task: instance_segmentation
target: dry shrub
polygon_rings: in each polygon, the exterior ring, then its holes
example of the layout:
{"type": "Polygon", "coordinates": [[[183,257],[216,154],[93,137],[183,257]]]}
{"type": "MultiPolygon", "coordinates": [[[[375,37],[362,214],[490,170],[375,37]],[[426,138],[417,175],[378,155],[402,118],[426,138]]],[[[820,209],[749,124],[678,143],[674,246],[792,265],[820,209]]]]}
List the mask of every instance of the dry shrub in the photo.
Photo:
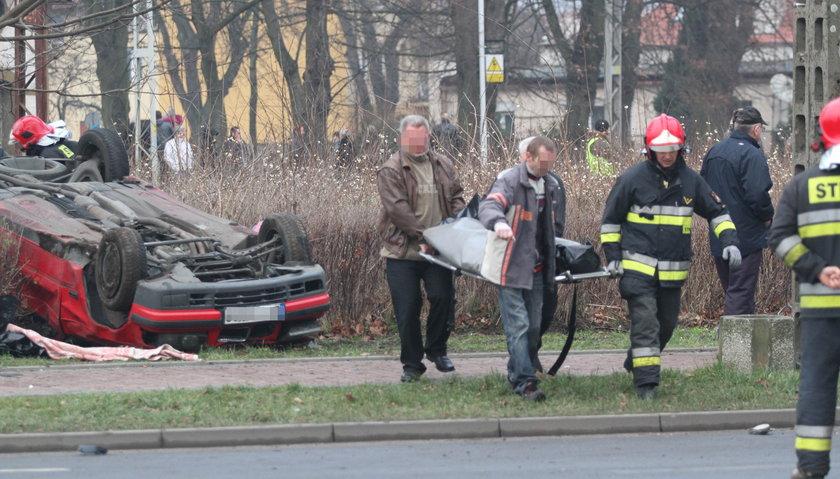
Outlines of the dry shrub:
{"type": "Polygon", "coordinates": [[[9,295],[20,297],[20,287],[23,279],[19,253],[20,245],[20,236],[12,233],[4,227],[0,231],[0,295],[9,295]]]}
{"type": "MultiPolygon", "coordinates": [[[[190,176],[164,181],[162,187],[193,206],[250,226],[271,213],[285,211],[297,213],[306,225],[316,260],[326,269],[333,306],[325,320],[326,329],[342,335],[373,335],[387,333],[391,315],[390,298],[384,275],[384,261],[379,257],[380,243],[375,232],[380,200],[376,189],[374,151],[358,158],[356,163],[345,169],[335,168],[328,150],[302,160],[286,157],[281,146],[264,149],[242,167],[200,168],[190,176]]],[[[606,199],[615,179],[591,174],[582,162],[580,151],[561,143],[555,170],[564,181],[567,192],[567,238],[578,241],[592,240],[598,249],[600,220],[606,199]]],[[[695,216],[693,237],[694,261],[689,279],[683,290],[683,321],[688,324],[714,325],[722,310],[722,293],[709,251],[706,221],[695,216]]],[[[627,329],[623,305],[615,280],[596,280],[579,284],[579,328],[627,329]]],[[[467,277],[456,279],[457,301],[456,328],[498,332],[500,328],[495,286],[467,277]]],[[[515,143],[490,157],[485,165],[481,164],[475,146],[457,155],[456,164],[468,199],[475,193],[484,193],[498,172],[515,164],[515,143]]],[[[780,261],[765,250],[765,259],[760,275],[757,296],[758,312],[775,313],[789,302],[790,275],[780,261]]],[[[769,161],[775,185],[773,195],[776,200],[790,176],[790,155],[772,154],[769,161]]],[[[616,154],[619,172],[642,160],[637,150],[627,149],[616,154]]],[[[571,301],[571,286],[559,286],[561,294],[557,317],[565,318],[571,301]]],[[[715,140],[709,138],[688,157],[689,165],[698,171],[702,155],[715,140]]],[[[381,148],[379,162],[388,154],[381,148]]]]}

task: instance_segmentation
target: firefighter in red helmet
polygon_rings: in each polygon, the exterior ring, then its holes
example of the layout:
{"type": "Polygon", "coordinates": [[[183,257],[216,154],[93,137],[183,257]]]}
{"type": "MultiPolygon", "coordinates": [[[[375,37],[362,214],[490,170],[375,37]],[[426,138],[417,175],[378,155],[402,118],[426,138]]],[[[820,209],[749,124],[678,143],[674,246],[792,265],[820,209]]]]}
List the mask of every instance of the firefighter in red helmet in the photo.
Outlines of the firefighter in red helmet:
{"type": "Polygon", "coordinates": [[[621,296],[627,301],[631,327],[631,345],[624,366],[633,376],[637,394],[641,399],[654,399],[660,379],[660,355],[670,339],[678,319],[681,287],[687,278],[691,257],[692,216],[695,212],[710,222],[710,227],[725,245],[724,256],[733,268],[741,264],[735,228],[722,203],[702,177],[687,166],[683,158],[685,151],[685,134],[682,126],[676,118],[663,114],[649,122],[645,136],[646,160],[629,168],[618,178],[608,197],[601,225],[601,241],[610,273],[621,278],[619,284],[621,296]]]}
{"type": "Polygon", "coordinates": [[[68,159],[74,158],[77,143],[69,140],[71,134],[66,128],[65,122],[60,120],[48,124],[36,116],[32,115],[27,115],[16,120],[12,127],[10,134],[10,141],[16,141],[20,144],[23,151],[27,156],[39,156],[47,158],[68,159]]]}
{"type": "Polygon", "coordinates": [[[840,97],[826,104],[819,116],[821,137],[814,148],[823,152],[819,164],[799,173],[788,183],[778,204],[770,232],[769,245],[796,274],[799,281],[801,332],[801,350],[799,394],[796,411],[795,446],[798,462],[791,478],[822,478],[829,473],[829,459],[837,399],[838,370],[840,362],[840,97]]]}

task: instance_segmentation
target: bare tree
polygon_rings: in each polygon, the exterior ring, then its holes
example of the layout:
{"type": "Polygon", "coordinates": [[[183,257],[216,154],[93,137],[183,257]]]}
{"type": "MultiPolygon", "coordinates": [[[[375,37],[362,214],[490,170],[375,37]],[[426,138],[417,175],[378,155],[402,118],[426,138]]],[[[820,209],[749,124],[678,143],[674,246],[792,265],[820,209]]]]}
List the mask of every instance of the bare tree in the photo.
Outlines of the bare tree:
{"type": "Polygon", "coordinates": [[[306,0],[305,12],[294,11],[293,5],[286,5],[287,14],[282,20],[276,10],[274,0],[261,0],[261,6],[274,56],[283,73],[290,100],[290,111],[293,123],[297,125],[306,125],[306,132],[310,143],[313,138],[322,139],[326,137],[326,121],[331,99],[331,83],[330,78],[334,69],[334,63],[330,55],[327,28],[327,0],[306,0]],[[305,45],[305,58],[306,68],[301,76],[300,58],[292,53],[283,34],[294,30],[287,29],[293,21],[302,21],[305,26],[298,39],[298,45],[305,45]]]}
{"type": "Polygon", "coordinates": [[[681,9],[682,19],[677,45],[670,60],[666,66],[662,86],[655,101],[656,109],[695,123],[699,127],[690,129],[698,134],[705,132],[707,123],[712,127],[724,126],[735,104],[734,91],[741,79],[738,69],[753,33],[758,2],[735,0],[680,0],[672,3],[681,9]]]}
{"type": "Polygon", "coordinates": [[[128,96],[128,91],[130,84],[129,72],[128,27],[129,18],[114,18],[120,15],[114,11],[121,7],[127,6],[132,3],[127,0],[83,0],[90,14],[99,14],[88,22],[108,22],[108,26],[93,32],[90,36],[97,55],[96,74],[99,81],[99,87],[102,92],[101,101],[102,124],[124,134],[128,129],[130,110],[128,96]]]}
{"type": "MultiPolygon", "coordinates": [[[[224,100],[237,76],[249,48],[245,33],[245,26],[250,16],[244,13],[259,3],[259,0],[242,1],[228,0],[205,1],[195,0],[173,0],[161,14],[162,19],[159,23],[163,45],[163,52],[170,80],[191,125],[204,127],[222,132],[228,130],[224,100]],[[177,48],[172,41],[166,19],[170,19],[175,27],[178,43],[177,48]],[[226,34],[226,48],[220,52],[217,48],[219,36],[224,30],[226,34]]],[[[201,140],[199,128],[194,128],[192,132],[193,141],[201,140]]]]}
{"type": "Polygon", "coordinates": [[[577,31],[573,33],[564,29],[560,22],[553,0],[542,0],[545,17],[552,42],[564,61],[565,71],[565,94],[567,106],[566,125],[567,137],[572,140],[579,140],[584,138],[589,122],[597,88],[598,74],[604,51],[604,2],[582,0],[577,16],[577,31]]]}

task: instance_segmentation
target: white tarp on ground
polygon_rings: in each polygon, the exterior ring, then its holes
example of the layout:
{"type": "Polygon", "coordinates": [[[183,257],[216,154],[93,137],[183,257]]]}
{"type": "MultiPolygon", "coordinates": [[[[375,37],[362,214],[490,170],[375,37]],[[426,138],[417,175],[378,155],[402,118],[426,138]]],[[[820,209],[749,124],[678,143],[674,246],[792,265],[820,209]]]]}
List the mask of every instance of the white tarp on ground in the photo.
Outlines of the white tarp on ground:
{"type": "Polygon", "coordinates": [[[47,338],[34,331],[22,328],[13,324],[8,324],[6,330],[24,335],[31,341],[45,350],[51,359],[76,359],[92,361],[103,361],[152,360],[173,359],[193,361],[200,360],[197,354],[182,352],[167,344],[153,349],[142,349],[128,346],[108,347],[83,347],[47,338]]]}

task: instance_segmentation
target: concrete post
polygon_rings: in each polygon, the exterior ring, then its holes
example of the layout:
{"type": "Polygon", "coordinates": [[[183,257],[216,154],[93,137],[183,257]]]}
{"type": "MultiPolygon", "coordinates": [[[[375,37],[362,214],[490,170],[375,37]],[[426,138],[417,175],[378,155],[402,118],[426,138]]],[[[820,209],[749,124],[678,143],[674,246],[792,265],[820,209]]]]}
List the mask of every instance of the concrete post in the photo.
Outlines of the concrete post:
{"type": "Polygon", "coordinates": [[[792,317],[769,315],[736,315],[734,316],[722,316],[720,324],[720,343],[719,358],[723,364],[730,365],[741,371],[747,372],[760,369],[793,370],[796,364],[792,339],[794,335],[794,321],[792,317]]]}

